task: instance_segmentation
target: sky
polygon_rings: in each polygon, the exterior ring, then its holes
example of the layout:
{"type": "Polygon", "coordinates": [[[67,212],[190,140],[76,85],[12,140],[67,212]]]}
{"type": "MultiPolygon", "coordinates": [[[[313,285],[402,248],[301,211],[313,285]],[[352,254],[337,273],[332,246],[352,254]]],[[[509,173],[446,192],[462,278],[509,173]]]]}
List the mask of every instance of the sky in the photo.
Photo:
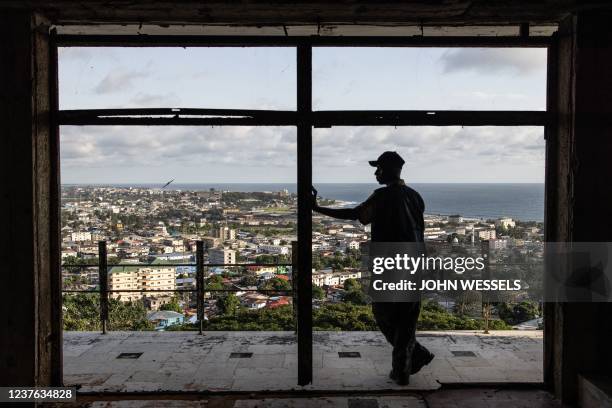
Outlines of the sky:
{"type": "MultiPolygon", "coordinates": [[[[474,110],[545,110],[546,50],[501,48],[315,48],[313,52],[313,110],[361,109],[474,110]]],[[[295,110],[296,106],[296,57],[294,48],[61,48],[59,55],[60,109],[160,107],[259,109],[295,110]]],[[[61,177],[63,183],[161,183],[174,178],[176,183],[296,182],[296,130],[292,127],[208,127],[62,126],[61,131],[61,177]]],[[[405,158],[404,178],[412,182],[544,182],[544,140],[542,127],[340,127],[313,130],[313,182],[374,182],[373,169],[366,164],[387,149],[396,151],[405,158]]]]}

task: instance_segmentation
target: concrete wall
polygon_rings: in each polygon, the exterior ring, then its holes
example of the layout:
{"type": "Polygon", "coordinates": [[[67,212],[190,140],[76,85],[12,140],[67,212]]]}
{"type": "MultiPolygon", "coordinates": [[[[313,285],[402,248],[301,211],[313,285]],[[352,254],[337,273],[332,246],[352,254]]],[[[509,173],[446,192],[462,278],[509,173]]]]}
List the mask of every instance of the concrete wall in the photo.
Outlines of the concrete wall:
{"type": "Polygon", "coordinates": [[[0,141],[2,188],[0,199],[2,206],[2,233],[0,239],[0,386],[15,385],[46,385],[61,382],[61,327],[59,319],[61,308],[58,308],[59,278],[57,238],[57,171],[53,171],[57,149],[54,129],[50,128],[50,82],[49,26],[39,15],[23,12],[4,12],[0,17],[0,141]]]}
{"type": "MultiPolygon", "coordinates": [[[[612,14],[599,13],[581,13],[564,21],[559,30],[557,47],[551,54],[551,68],[557,86],[548,93],[552,100],[549,106],[558,116],[548,135],[547,158],[547,241],[600,242],[611,241],[612,222],[609,216],[612,205],[612,187],[610,183],[612,172],[612,36],[610,25],[612,14]]],[[[565,401],[572,403],[577,401],[578,375],[586,373],[607,373],[612,362],[612,303],[567,303],[545,305],[545,382],[565,401]]]]}

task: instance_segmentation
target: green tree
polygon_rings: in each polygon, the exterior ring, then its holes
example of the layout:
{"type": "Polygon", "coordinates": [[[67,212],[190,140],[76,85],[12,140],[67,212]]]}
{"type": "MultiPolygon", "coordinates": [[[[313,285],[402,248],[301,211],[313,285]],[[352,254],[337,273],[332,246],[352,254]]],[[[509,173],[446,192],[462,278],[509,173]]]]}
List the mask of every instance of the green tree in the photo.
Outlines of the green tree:
{"type": "Polygon", "coordinates": [[[346,291],[359,290],[361,290],[361,286],[360,282],[353,278],[349,278],[344,281],[343,286],[346,291]]]}
{"type": "Polygon", "coordinates": [[[325,291],[320,287],[315,285],[313,285],[312,290],[312,298],[315,299],[324,299],[326,295],[325,291]]]}
{"type": "MultiPolygon", "coordinates": [[[[98,294],[88,294],[81,293],[72,295],[67,294],[63,296],[63,324],[64,330],[87,331],[96,331],[101,330],[100,313],[100,299],[98,294]]],[[[146,319],[147,312],[142,302],[123,302],[117,299],[109,299],[109,321],[108,326],[109,330],[150,330],[154,329],[154,325],[146,319]]]]}
{"type": "Polygon", "coordinates": [[[356,290],[351,290],[346,292],[343,297],[342,299],[344,302],[348,302],[357,305],[363,305],[367,304],[367,298],[363,291],[360,289],[354,289],[356,290]]]}
{"type": "Polygon", "coordinates": [[[361,305],[355,305],[351,303],[337,303],[333,304],[325,304],[318,308],[313,310],[313,326],[314,330],[356,331],[366,331],[377,330],[377,326],[370,307],[361,305]]]}
{"type": "Polygon", "coordinates": [[[175,297],[173,297],[170,302],[167,303],[160,306],[160,310],[173,311],[183,314],[184,312],[179,303],[178,304],[178,299],[175,297]]]}
{"type": "Polygon", "coordinates": [[[205,289],[214,290],[220,290],[224,288],[223,281],[223,277],[215,274],[210,276],[206,279],[205,288],[205,289]]]}
{"type": "Polygon", "coordinates": [[[238,307],[239,309],[240,304],[239,300],[235,294],[231,293],[228,293],[218,298],[217,303],[220,310],[224,315],[229,316],[234,316],[237,312],[238,307]]]}
{"type": "Polygon", "coordinates": [[[250,274],[247,274],[242,277],[240,281],[240,285],[245,286],[257,286],[258,282],[258,278],[254,275],[250,274]]]}
{"type": "Polygon", "coordinates": [[[259,287],[260,290],[264,290],[285,291],[291,291],[291,284],[286,280],[276,277],[268,280],[262,283],[259,287]]]}
{"type": "Polygon", "coordinates": [[[537,302],[529,301],[524,301],[517,303],[497,303],[496,308],[500,319],[511,325],[515,325],[530,320],[535,319],[539,314],[539,306],[537,302]]]}

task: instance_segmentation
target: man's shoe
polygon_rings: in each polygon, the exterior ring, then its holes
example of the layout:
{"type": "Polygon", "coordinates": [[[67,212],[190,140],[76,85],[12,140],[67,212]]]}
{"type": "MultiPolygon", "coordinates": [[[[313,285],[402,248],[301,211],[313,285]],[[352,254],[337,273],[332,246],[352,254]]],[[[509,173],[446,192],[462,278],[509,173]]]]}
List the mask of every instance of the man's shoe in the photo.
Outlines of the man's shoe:
{"type": "Polygon", "coordinates": [[[409,383],[409,376],[405,374],[399,374],[397,373],[393,370],[392,369],[389,375],[389,378],[399,385],[408,385],[409,383]]]}
{"type": "Polygon", "coordinates": [[[414,357],[416,357],[413,361],[412,363],[411,374],[414,374],[420,371],[423,367],[431,362],[435,356],[432,352],[427,352],[427,354],[421,354],[417,356],[414,357]]]}

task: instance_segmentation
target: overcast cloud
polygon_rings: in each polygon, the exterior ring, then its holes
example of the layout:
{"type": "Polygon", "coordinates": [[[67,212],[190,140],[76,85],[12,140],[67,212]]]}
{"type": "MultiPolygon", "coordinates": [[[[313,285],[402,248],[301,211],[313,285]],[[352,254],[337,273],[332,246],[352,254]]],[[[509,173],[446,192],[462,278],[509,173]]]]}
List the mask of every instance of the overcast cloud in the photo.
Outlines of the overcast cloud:
{"type": "Polygon", "coordinates": [[[120,92],[134,88],[134,82],[139,79],[144,78],[149,75],[146,72],[130,71],[123,72],[119,71],[115,71],[107,74],[93,89],[95,93],[102,94],[120,92]]]}
{"type": "Polygon", "coordinates": [[[532,48],[517,49],[489,48],[459,48],[457,49],[451,49],[442,54],[441,61],[443,64],[443,71],[446,73],[452,73],[464,71],[472,71],[484,75],[496,75],[500,73],[519,75],[527,75],[537,71],[544,71],[546,66],[546,54],[542,49],[532,48]]]}
{"type": "MultiPolygon", "coordinates": [[[[315,109],[508,109],[543,110],[545,105],[545,50],[479,49],[336,49],[315,49],[313,96],[315,109]]],[[[73,48],[60,52],[60,100],[62,109],[131,107],[179,107],[295,109],[295,52],[290,49],[167,49],[159,48],[90,50],[73,48]]],[[[296,182],[296,133],[293,127],[138,127],[64,126],[61,130],[62,183],[131,183],[162,182],[175,177],[177,183],[236,182],[296,182]]],[[[373,169],[366,164],[385,150],[397,150],[406,160],[404,175],[410,182],[542,182],[544,175],[544,141],[542,127],[339,127],[313,130],[313,177],[315,182],[373,182],[373,169]]]]}

